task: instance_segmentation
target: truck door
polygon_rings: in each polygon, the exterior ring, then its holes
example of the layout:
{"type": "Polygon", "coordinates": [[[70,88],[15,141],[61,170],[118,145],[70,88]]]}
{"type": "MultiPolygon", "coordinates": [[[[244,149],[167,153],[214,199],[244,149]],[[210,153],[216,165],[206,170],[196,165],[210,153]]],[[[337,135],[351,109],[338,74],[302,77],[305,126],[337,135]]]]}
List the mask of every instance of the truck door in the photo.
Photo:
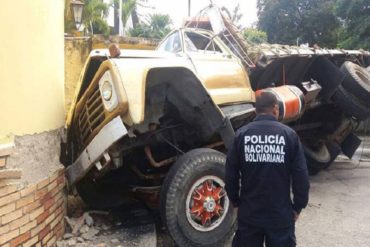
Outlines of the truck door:
{"type": "Polygon", "coordinates": [[[185,51],[191,60],[198,75],[209,92],[216,104],[223,104],[239,102],[252,102],[254,98],[254,94],[251,88],[248,76],[237,58],[229,53],[227,50],[223,50],[221,45],[207,33],[194,32],[186,30],[184,33],[184,45],[185,51]]]}

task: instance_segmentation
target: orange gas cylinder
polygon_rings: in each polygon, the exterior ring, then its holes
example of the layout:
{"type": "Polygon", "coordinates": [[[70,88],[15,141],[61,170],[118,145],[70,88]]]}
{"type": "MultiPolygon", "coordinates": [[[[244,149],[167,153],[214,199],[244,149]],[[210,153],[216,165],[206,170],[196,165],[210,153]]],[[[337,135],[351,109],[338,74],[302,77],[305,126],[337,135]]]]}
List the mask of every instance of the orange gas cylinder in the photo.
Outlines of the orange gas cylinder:
{"type": "Polygon", "coordinates": [[[304,99],[304,95],[302,91],[298,87],[290,85],[286,85],[277,87],[267,88],[256,91],[256,97],[262,92],[269,92],[273,93],[276,97],[279,103],[279,121],[283,122],[287,122],[295,120],[301,116],[304,111],[305,102],[304,99]]]}

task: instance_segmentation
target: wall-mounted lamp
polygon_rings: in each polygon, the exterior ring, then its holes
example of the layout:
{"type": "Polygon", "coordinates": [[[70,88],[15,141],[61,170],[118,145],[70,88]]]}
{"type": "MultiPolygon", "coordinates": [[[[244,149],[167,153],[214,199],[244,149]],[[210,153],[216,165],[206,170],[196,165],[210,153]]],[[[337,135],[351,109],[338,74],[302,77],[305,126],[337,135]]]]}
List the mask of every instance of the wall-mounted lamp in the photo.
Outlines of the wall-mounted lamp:
{"type": "Polygon", "coordinates": [[[70,4],[73,14],[74,18],[75,26],[76,24],[76,28],[78,31],[82,23],[82,16],[84,5],[85,5],[84,2],[83,2],[79,0],[72,0],[70,4]]]}

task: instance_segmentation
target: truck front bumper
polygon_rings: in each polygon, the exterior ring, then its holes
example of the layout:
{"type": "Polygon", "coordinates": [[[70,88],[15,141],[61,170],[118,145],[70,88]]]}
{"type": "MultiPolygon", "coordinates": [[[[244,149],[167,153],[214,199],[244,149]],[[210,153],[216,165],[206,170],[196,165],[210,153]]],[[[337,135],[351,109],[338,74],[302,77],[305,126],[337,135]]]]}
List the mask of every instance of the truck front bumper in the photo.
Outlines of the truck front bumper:
{"type": "Polygon", "coordinates": [[[117,116],[104,126],[88,145],[83,151],[73,164],[66,168],[66,177],[70,185],[72,185],[79,181],[94,165],[114,143],[120,139],[128,133],[126,128],[121,120],[120,116],[117,116]]]}

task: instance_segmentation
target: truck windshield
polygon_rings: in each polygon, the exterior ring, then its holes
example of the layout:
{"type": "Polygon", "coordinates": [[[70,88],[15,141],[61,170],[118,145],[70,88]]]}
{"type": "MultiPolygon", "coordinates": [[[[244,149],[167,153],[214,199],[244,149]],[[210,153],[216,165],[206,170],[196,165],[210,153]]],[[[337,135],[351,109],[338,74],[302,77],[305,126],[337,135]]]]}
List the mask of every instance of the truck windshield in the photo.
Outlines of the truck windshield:
{"type": "Polygon", "coordinates": [[[178,31],[176,32],[175,32],[169,36],[168,37],[158,48],[159,51],[164,51],[176,53],[182,51],[180,36],[178,31]]]}

